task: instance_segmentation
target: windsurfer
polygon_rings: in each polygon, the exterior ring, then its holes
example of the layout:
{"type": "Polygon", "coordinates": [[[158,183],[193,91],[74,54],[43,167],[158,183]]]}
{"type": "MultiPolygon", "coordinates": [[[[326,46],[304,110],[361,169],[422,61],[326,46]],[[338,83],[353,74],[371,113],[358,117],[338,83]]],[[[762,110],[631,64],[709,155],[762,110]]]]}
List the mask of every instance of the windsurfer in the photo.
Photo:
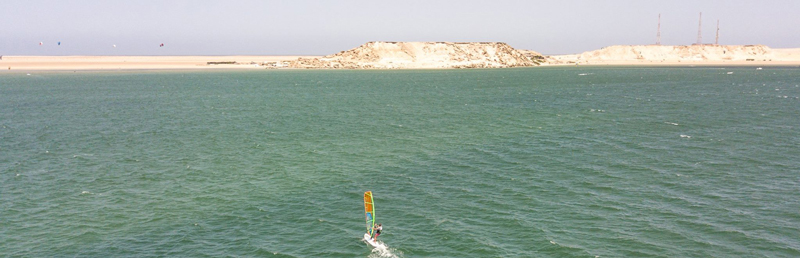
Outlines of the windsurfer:
{"type": "Polygon", "coordinates": [[[381,224],[377,224],[379,225],[372,230],[376,233],[375,234],[374,239],[372,240],[377,241],[377,237],[381,234],[382,230],[382,226],[381,224]]]}

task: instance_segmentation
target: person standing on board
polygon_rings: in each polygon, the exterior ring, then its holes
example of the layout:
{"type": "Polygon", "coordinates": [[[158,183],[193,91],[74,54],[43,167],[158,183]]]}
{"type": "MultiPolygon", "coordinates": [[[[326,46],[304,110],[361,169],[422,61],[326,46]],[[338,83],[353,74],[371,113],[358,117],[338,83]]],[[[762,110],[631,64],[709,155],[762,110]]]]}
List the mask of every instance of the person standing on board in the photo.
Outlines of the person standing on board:
{"type": "Polygon", "coordinates": [[[374,241],[377,241],[377,237],[381,234],[382,230],[382,226],[381,224],[377,224],[379,225],[373,230],[375,233],[374,241]]]}

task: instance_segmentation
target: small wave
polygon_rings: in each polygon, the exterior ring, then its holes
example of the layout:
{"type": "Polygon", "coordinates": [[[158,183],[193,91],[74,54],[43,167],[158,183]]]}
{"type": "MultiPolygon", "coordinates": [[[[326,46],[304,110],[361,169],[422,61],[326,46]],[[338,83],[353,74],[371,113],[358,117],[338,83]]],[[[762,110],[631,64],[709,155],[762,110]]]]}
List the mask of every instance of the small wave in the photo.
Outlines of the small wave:
{"type": "Polygon", "coordinates": [[[379,257],[384,258],[396,258],[400,257],[393,252],[400,252],[396,250],[396,249],[383,247],[385,248],[375,248],[373,249],[371,255],[368,257],[375,257],[375,258],[379,257]]]}
{"type": "Polygon", "coordinates": [[[680,125],[678,123],[670,122],[664,122],[664,123],[676,126],[680,125]]]}
{"type": "Polygon", "coordinates": [[[377,241],[378,245],[374,247],[373,248],[369,257],[374,258],[397,258],[401,256],[402,256],[402,252],[393,248],[388,247],[386,244],[381,241],[377,241]],[[397,255],[399,254],[400,256],[397,255]]]}
{"type": "Polygon", "coordinates": [[[689,139],[693,136],[687,135],[683,135],[683,134],[679,136],[682,138],[687,138],[689,139]]]}

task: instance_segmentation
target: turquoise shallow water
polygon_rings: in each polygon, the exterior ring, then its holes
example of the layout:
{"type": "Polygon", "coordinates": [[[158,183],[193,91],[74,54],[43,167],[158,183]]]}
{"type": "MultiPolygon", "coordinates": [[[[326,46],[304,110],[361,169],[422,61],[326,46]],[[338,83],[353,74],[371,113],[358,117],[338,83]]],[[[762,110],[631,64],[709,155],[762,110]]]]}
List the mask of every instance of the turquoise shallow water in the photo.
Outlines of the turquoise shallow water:
{"type": "Polygon", "coordinates": [[[0,256],[23,257],[643,257],[800,257],[800,68],[550,68],[474,70],[391,71],[63,72],[10,73],[0,75],[0,256]],[[374,251],[360,240],[364,231],[362,193],[370,189],[375,195],[377,220],[384,225],[385,252],[374,251]]]}

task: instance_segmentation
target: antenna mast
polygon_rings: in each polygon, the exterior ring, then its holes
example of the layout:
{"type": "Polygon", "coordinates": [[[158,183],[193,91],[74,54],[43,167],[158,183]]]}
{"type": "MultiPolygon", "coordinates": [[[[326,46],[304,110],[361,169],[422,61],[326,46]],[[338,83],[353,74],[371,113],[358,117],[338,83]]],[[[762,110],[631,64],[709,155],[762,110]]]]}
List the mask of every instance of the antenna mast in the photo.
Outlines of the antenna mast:
{"type": "Polygon", "coordinates": [[[656,45],[661,45],[661,35],[660,31],[661,19],[660,20],[661,16],[659,12],[658,21],[658,25],[657,36],[656,45]]]}
{"type": "Polygon", "coordinates": [[[696,44],[698,45],[702,45],[702,35],[701,31],[702,27],[702,12],[700,12],[700,15],[698,29],[698,33],[697,40],[696,44]]]}
{"type": "Polygon", "coordinates": [[[717,28],[716,32],[715,45],[720,45],[718,44],[719,34],[719,18],[717,21],[717,28]]]}

